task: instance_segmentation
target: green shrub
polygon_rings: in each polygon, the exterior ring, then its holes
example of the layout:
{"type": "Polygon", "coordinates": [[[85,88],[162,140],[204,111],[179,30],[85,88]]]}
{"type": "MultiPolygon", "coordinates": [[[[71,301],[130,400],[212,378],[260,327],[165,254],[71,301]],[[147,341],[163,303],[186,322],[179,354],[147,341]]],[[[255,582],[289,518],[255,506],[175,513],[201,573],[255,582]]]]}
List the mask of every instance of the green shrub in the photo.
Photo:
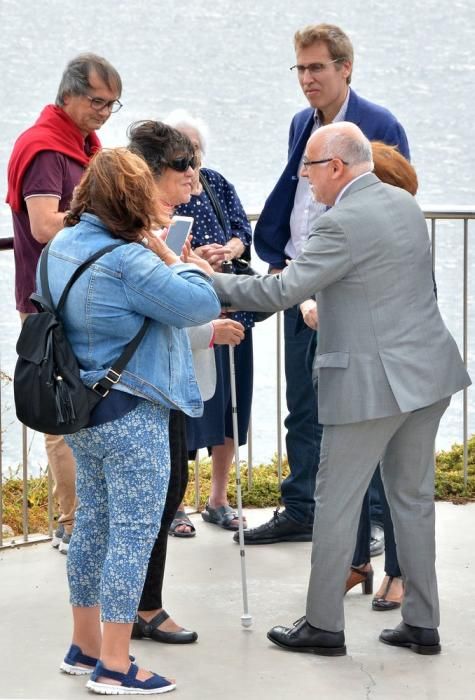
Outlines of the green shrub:
{"type": "MultiPolygon", "coordinates": [[[[455,444],[447,451],[441,451],[436,456],[435,493],[436,499],[462,503],[475,500],[475,435],[468,441],[468,483],[464,486],[463,471],[463,445],[455,444]]],[[[248,486],[248,471],[246,463],[241,464],[241,480],[243,503],[244,507],[274,507],[279,503],[280,493],[278,478],[277,458],[275,456],[269,464],[255,465],[252,471],[252,487],[248,486]]],[[[31,477],[28,481],[28,519],[30,532],[46,533],[48,529],[48,512],[47,503],[48,481],[47,473],[43,472],[37,477],[31,477]]],[[[18,471],[5,478],[3,485],[3,521],[17,534],[22,533],[22,504],[23,484],[18,471]]],[[[209,495],[211,479],[211,461],[207,459],[200,462],[200,492],[199,507],[203,508],[209,495]]],[[[189,462],[189,482],[185,497],[185,505],[195,507],[195,463],[189,462]]],[[[235,471],[233,467],[230,476],[228,495],[230,504],[236,506],[236,494],[235,471]]],[[[283,479],[289,472],[287,461],[284,457],[282,469],[283,479]]]]}

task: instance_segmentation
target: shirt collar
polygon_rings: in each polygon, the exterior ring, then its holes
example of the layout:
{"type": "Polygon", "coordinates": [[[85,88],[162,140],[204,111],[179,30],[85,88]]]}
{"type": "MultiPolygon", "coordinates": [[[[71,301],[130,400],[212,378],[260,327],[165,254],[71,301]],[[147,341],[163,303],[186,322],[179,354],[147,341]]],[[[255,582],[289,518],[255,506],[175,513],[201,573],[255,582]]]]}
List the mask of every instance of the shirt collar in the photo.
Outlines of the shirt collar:
{"type": "Polygon", "coordinates": [[[345,191],[354,183],[363,177],[371,173],[371,171],[369,170],[365,172],[356,177],[346,184],[339,193],[337,197],[333,206],[336,206],[342,197],[345,191]]]}
{"type": "MultiPolygon", "coordinates": [[[[346,120],[345,119],[349,101],[351,88],[349,86],[346,97],[340,109],[332,121],[332,123],[346,120]]],[[[322,125],[320,118],[318,109],[316,109],[314,113],[315,128],[321,127],[322,125]]]]}

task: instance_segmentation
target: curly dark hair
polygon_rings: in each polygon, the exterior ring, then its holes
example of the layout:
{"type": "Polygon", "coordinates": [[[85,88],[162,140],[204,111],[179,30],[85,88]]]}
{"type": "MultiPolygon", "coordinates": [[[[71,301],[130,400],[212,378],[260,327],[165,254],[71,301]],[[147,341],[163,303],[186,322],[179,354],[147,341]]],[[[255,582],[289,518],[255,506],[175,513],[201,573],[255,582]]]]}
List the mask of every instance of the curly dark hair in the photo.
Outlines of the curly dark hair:
{"type": "Polygon", "coordinates": [[[130,242],[140,240],[143,235],[152,229],[169,224],[168,214],[160,211],[156,199],[156,185],[153,175],[143,158],[125,148],[101,149],[94,155],[79,184],[75,190],[69,211],[65,218],[65,226],[72,226],[78,223],[82,213],[87,212],[97,215],[113,236],[130,242]]]}
{"type": "Polygon", "coordinates": [[[194,148],[189,138],[178,130],[160,121],[145,120],[133,122],[128,128],[127,133],[129,140],[129,150],[141,156],[147,163],[154,176],[158,178],[174,159],[184,157],[192,158],[194,154],[194,148]]]}

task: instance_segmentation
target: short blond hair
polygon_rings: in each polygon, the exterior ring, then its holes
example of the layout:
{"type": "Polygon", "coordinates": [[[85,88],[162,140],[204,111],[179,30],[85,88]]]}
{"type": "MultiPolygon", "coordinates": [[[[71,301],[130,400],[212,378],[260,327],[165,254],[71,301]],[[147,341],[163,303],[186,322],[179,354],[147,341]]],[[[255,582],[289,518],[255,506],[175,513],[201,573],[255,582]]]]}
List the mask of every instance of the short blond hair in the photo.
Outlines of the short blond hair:
{"type": "MultiPolygon", "coordinates": [[[[321,23],[316,25],[308,25],[302,29],[297,31],[294,36],[294,44],[295,50],[307,48],[317,43],[321,43],[325,44],[333,61],[343,62],[348,60],[353,66],[354,53],[351,41],[341,28],[335,25],[321,23]]],[[[351,81],[351,71],[347,80],[348,85],[351,81]]]]}

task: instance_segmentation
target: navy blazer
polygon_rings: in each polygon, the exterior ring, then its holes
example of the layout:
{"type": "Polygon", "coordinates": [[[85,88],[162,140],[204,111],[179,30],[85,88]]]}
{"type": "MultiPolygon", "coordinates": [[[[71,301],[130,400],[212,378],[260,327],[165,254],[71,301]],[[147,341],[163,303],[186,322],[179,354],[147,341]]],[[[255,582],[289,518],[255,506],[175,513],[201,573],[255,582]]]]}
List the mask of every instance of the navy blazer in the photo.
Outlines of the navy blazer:
{"type": "MultiPolygon", "coordinates": [[[[298,169],[307,142],[314,126],[314,108],[306,108],[294,116],[290,126],[288,162],[275,187],[267,199],[254,231],[254,246],[259,257],[269,263],[270,268],[285,269],[285,248],[290,238],[290,217],[293,207],[298,180],[298,169]]],[[[405,157],[409,158],[409,147],[404,129],[389,110],[360,97],[351,89],[345,120],[356,124],[370,141],[377,140],[396,146],[405,157]]]]}

